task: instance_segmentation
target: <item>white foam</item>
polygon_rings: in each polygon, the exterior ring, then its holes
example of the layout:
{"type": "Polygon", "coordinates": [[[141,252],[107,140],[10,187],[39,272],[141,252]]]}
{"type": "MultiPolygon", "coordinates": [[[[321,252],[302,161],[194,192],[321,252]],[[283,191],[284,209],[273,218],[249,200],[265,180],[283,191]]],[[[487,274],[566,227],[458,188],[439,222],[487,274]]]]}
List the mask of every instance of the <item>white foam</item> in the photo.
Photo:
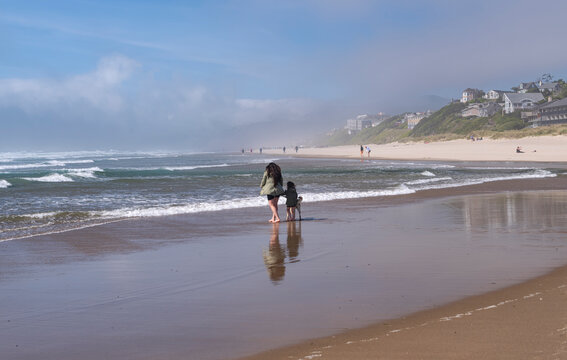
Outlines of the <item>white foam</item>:
{"type": "Polygon", "coordinates": [[[64,175],[63,175],[56,173],[52,174],[37,178],[24,178],[22,179],[30,181],[47,182],[73,182],[74,180],[64,175]]]}
{"type": "Polygon", "coordinates": [[[370,197],[391,196],[408,194],[415,193],[415,190],[409,188],[404,184],[392,189],[373,190],[365,191],[347,191],[339,192],[317,193],[313,193],[299,194],[303,197],[304,201],[309,201],[313,202],[318,201],[327,201],[349,199],[363,198],[370,197]]]}
{"type": "Polygon", "coordinates": [[[202,202],[179,205],[162,206],[146,208],[125,208],[94,213],[92,214],[107,218],[138,217],[153,217],[196,213],[253,207],[265,206],[266,202],[264,197],[259,196],[252,198],[246,198],[231,200],[224,200],[213,202],[202,202]]]}
{"type": "Polygon", "coordinates": [[[78,164],[93,163],[95,160],[65,160],[64,161],[58,160],[50,160],[46,162],[21,164],[0,165],[0,170],[11,170],[28,169],[50,167],[60,167],[65,166],[69,164],[78,164]]]}
{"type": "Polygon", "coordinates": [[[104,170],[98,167],[91,167],[93,168],[75,169],[67,169],[68,175],[77,177],[88,178],[96,178],[95,172],[104,172],[104,170]]]}
{"type": "Polygon", "coordinates": [[[46,163],[53,166],[65,166],[69,164],[79,164],[92,163],[95,161],[90,159],[87,159],[83,160],[51,160],[46,163]]]}
{"type": "MultiPolygon", "coordinates": [[[[177,171],[192,170],[202,168],[203,168],[226,167],[230,165],[225,163],[224,164],[212,165],[204,165],[186,166],[182,166],[164,167],[163,169],[171,171],[177,171]]],[[[155,168],[158,169],[162,169],[160,168],[155,168]]]]}
{"type": "Polygon", "coordinates": [[[12,185],[7,181],[2,179],[0,179],[0,180],[0,188],[6,188],[10,186],[12,185]]]}
{"type": "Polygon", "coordinates": [[[424,176],[432,177],[436,176],[435,174],[429,171],[424,171],[420,174],[424,176]]]}
{"type": "Polygon", "coordinates": [[[24,217],[28,217],[32,218],[41,219],[57,215],[59,213],[55,212],[46,212],[44,213],[26,214],[20,215],[18,216],[24,217]]]}
{"type": "Polygon", "coordinates": [[[417,185],[431,183],[449,180],[453,180],[452,179],[451,177],[442,177],[438,178],[422,179],[421,179],[405,182],[406,185],[417,185]]]}
{"type": "MultiPolygon", "coordinates": [[[[154,217],[187,214],[245,208],[266,206],[266,202],[265,197],[261,196],[254,197],[210,202],[203,202],[184,204],[180,204],[142,208],[144,207],[132,208],[126,208],[90,213],[94,216],[105,218],[154,217]]],[[[390,196],[414,193],[416,191],[411,189],[404,185],[397,187],[398,188],[372,191],[354,191],[319,193],[302,193],[301,195],[305,201],[313,202],[372,197],[385,196],[390,196]]],[[[285,198],[281,197],[279,202],[284,204],[285,198]]]]}
{"type": "Polygon", "coordinates": [[[29,164],[8,165],[0,165],[0,170],[14,170],[23,169],[38,168],[54,166],[46,163],[31,163],[29,164]]]}

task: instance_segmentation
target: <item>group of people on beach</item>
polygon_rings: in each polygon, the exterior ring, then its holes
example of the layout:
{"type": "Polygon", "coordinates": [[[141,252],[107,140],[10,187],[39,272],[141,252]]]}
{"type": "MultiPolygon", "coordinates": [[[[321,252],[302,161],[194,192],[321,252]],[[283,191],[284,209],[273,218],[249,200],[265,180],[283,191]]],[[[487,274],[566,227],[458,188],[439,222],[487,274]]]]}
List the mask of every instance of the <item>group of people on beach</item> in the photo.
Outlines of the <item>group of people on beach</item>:
{"type": "Polygon", "coordinates": [[[296,209],[298,202],[298,197],[294,182],[289,181],[287,183],[287,189],[283,190],[283,179],[280,167],[276,163],[272,162],[266,166],[260,186],[261,188],[260,195],[267,195],[268,204],[272,212],[272,217],[268,222],[275,223],[279,223],[281,220],[278,213],[278,203],[280,196],[286,197],[286,220],[291,221],[295,221],[296,209]]]}
{"type": "Polygon", "coordinates": [[[360,148],[361,160],[363,159],[364,151],[366,151],[368,155],[368,158],[370,158],[371,148],[368,146],[364,147],[363,145],[360,145],[360,148]]]}

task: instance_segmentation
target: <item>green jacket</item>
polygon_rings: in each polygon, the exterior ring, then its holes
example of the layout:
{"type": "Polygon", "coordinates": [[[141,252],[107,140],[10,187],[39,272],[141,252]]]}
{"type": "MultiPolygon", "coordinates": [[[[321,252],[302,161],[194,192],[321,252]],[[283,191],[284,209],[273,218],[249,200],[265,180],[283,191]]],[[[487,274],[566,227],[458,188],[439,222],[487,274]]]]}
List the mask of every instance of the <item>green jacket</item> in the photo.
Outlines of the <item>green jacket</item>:
{"type": "Polygon", "coordinates": [[[298,199],[298,195],[295,189],[293,188],[289,188],[285,191],[286,201],[286,206],[289,207],[296,207],[297,205],[298,199]]]}
{"type": "Polygon", "coordinates": [[[283,180],[281,183],[275,184],[274,183],[273,179],[268,177],[267,172],[265,171],[262,178],[260,195],[267,195],[278,196],[284,194],[283,185],[283,180]]]}

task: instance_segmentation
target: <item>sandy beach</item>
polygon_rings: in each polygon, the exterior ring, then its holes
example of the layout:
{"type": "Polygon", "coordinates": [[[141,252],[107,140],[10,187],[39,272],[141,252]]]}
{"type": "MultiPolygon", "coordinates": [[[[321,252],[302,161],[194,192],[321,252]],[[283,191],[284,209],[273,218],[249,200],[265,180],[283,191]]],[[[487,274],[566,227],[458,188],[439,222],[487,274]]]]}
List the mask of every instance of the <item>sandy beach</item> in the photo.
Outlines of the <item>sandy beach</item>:
{"type": "Polygon", "coordinates": [[[567,248],[565,241],[566,181],[563,176],[554,178],[496,182],[382,198],[353,199],[309,204],[304,210],[305,221],[274,226],[265,223],[266,208],[228,211],[214,217],[207,214],[123,221],[80,230],[0,243],[0,301],[3,311],[0,317],[0,352],[9,359],[89,359],[112,358],[151,359],[232,359],[259,353],[250,359],[308,359],[423,358],[502,359],[560,358],[565,350],[567,318],[563,309],[566,294],[565,263],[567,248]]]}
{"type": "MultiPolygon", "coordinates": [[[[485,141],[376,146],[371,154],[389,151],[391,160],[406,160],[417,151],[423,161],[441,158],[439,154],[414,149],[419,146],[465,158],[464,148],[475,147],[477,157],[459,162],[409,161],[402,166],[374,158],[361,164],[357,147],[301,149],[298,155],[277,156],[289,179],[298,180],[304,196],[303,221],[268,224],[268,206],[252,206],[183,213],[175,201],[168,208],[149,208],[150,216],[114,217],[105,223],[0,241],[0,355],[9,360],[54,359],[223,359],[337,359],[542,358],[561,358],[565,350],[567,318],[562,308],[566,297],[567,247],[567,180],[565,164],[550,156],[533,161],[511,162],[484,156],[483,145],[508,146],[485,141]],[[310,192],[309,186],[322,186],[337,186],[323,193],[310,192]],[[309,184],[311,174],[319,166],[314,174],[321,181],[309,184]],[[399,149],[406,151],[407,158],[394,156],[399,149]]],[[[227,183],[239,191],[245,178],[253,186],[270,155],[228,155],[221,158],[217,174],[207,165],[194,176],[171,180],[171,170],[163,170],[168,186],[213,177],[205,185],[212,191],[227,183]],[[232,158],[245,165],[224,166],[232,158]],[[226,171],[229,176],[213,178],[226,171]]],[[[75,199],[64,196],[69,190],[99,192],[97,181],[52,186],[65,192],[54,200],[75,199]]],[[[561,154],[562,144],[547,148],[538,143],[538,152],[516,155],[561,154]]],[[[125,183],[131,187],[139,184],[130,170],[122,180],[102,183],[108,186],[125,183]]],[[[153,195],[145,184],[140,199],[153,195]]],[[[25,187],[14,176],[14,191],[25,187]]],[[[33,194],[44,185],[30,185],[33,194]]],[[[549,138],[547,144],[565,138],[549,138]]]]}
{"type": "MultiPolygon", "coordinates": [[[[567,162],[567,136],[541,136],[516,139],[486,139],[473,141],[463,139],[449,141],[425,143],[421,142],[411,143],[369,144],[362,144],[371,148],[370,159],[417,160],[473,161],[514,161],[537,162],[567,162]],[[523,153],[515,153],[518,146],[522,148],[523,153]]],[[[344,146],[307,148],[301,148],[296,154],[292,148],[288,148],[287,153],[298,156],[317,157],[331,157],[360,158],[360,145],[348,145],[344,146]]],[[[265,152],[271,154],[282,154],[281,149],[266,149],[265,152]]],[[[368,155],[365,151],[363,159],[368,159],[368,155]]]]}

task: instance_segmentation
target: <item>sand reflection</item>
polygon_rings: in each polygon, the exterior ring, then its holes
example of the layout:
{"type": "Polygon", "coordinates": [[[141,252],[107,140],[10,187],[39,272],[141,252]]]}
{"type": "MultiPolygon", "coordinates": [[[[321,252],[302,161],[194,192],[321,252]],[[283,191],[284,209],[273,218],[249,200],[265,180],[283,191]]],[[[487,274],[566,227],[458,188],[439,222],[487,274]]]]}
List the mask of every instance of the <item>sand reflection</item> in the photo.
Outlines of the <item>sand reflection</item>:
{"type": "Polygon", "coordinates": [[[285,275],[286,267],[286,258],[290,257],[288,263],[294,263],[299,261],[299,250],[303,242],[301,235],[301,222],[287,222],[287,241],[285,246],[280,243],[280,223],[272,224],[269,245],[268,249],[264,249],[263,254],[264,263],[266,267],[270,280],[277,285],[282,281],[285,275]]]}
{"type": "Polygon", "coordinates": [[[546,230],[554,229],[565,224],[563,216],[567,211],[567,196],[562,192],[528,192],[524,193],[508,193],[500,195],[480,196],[466,196],[450,204],[461,209],[465,230],[469,232],[497,230],[504,231],[519,230],[531,230],[535,229],[546,230]]]}

